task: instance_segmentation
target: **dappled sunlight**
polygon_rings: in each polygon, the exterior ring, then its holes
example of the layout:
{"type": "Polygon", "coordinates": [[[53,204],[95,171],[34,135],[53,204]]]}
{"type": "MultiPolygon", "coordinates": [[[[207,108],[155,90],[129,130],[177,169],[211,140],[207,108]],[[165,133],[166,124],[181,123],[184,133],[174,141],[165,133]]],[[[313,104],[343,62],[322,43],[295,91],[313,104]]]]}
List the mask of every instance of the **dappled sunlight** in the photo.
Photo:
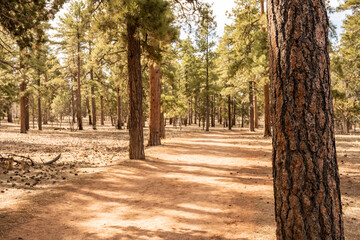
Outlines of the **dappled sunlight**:
{"type": "MultiPolygon", "coordinates": [[[[212,239],[234,240],[243,239],[275,239],[275,234],[271,156],[270,145],[266,147],[256,145],[256,137],[262,141],[262,135],[242,135],[243,132],[232,132],[229,136],[227,131],[217,131],[207,143],[208,133],[194,133],[184,137],[166,140],[163,146],[146,148],[147,160],[126,160],[109,167],[98,167],[96,171],[73,180],[68,184],[29,196],[27,201],[23,201],[21,209],[38,209],[28,217],[22,210],[7,210],[8,214],[2,219],[11,222],[11,218],[23,214],[24,224],[8,233],[16,238],[20,232],[36,233],[40,238],[50,232],[55,234],[60,231],[76,239],[187,239],[191,240],[212,239]],[[41,230],[36,232],[40,225],[30,220],[32,215],[52,225],[46,232],[41,230]],[[246,136],[252,137],[247,141],[246,136]],[[205,140],[197,144],[200,139],[205,140]]],[[[353,226],[360,213],[358,192],[351,190],[360,183],[359,173],[354,166],[359,163],[356,153],[352,154],[346,156],[339,154],[345,218],[345,222],[353,226]]],[[[343,142],[338,141],[338,147],[340,151],[344,150],[343,142]]],[[[354,235],[358,232],[358,228],[348,227],[354,235]]],[[[357,150],[355,146],[345,150],[349,152],[357,150]]],[[[60,234],[58,239],[69,239],[60,234]]]]}

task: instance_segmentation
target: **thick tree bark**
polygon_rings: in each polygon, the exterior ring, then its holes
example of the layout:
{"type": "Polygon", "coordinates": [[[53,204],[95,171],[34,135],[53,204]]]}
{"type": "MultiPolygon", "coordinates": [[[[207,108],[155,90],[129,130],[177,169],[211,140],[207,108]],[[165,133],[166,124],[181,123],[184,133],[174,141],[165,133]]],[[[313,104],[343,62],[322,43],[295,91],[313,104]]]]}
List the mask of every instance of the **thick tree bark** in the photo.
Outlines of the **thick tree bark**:
{"type": "Polygon", "coordinates": [[[249,83],[249,130],[252,132],[256,131],[255,130],[254,113],[254,109],[253,92],[253,83],[251,80],[249,83]]]}
{"type": "Polygon", "coordinates": [[[327,239],[340,240],[344,238],[340,185],[334,134],[333,106],[331,93],[329,48],[328,32],[329,24],[326,10],[325,1],[315,0],[303,1],[287,0],[269,1],[267,2],[268,10],[270,73],[273,107],[273,166],[275,209],[275,216],[277,227],[277,239],[327,239]]]}
{"type": "Polygon", "coordinates": [[[230,130],[232,129],[231,118],[232,120],[231,115],[231,97],[232,96],[228,95],[228,129],[230,130]]]}
{"type": "Polygon", "coordinates": [[[140,40],[136,35],[137,25],[129,21],[127,24],[127,46],[128,68],[128,81],[129,103],[129,133],[130,137],[129,142],[129,155],[130,159],[145,159],[144,145],[143,132],[143,126],[142,128],[143,120],[142,98],[143,96],[142,84],[141,69],[140,40]]]}
{"type": "Polygon", "coordinates": [[[117,129],[121,130],[122,128],[122,122],[121,109],[121,105],[120,88],[118,87],[116,88],[117,96],[117,116],[116,129],[117,129]]]}
{"type": "Polygon", "coordinates": [[[100,106],[101,110],[99,111],[101,111],[100,116],[101,114],[100,118],[101,117],[100,121],[101,119],[101,125],[104,125],[104,101],[103,96],[100,96],[100,106]]]}
{"type": "Polygon", "coordinates": [[[270,117],[270,105],[269,88],[269,84],[265,84],[264,87],[264,137],[266,137],[271,136],[271,132],[270,117]]]}
{"type": "Polygon", "coordinates": [[[150,106],[149,125],[149,134],[148,145],[151,146],[161,145],[161,96],[160,73],[160,66],[152,62],[149,66],[149,78],[150,84],[149,82],[150,90],[149,88],[150,94],[149,98],[150,102],[150,106]]]}

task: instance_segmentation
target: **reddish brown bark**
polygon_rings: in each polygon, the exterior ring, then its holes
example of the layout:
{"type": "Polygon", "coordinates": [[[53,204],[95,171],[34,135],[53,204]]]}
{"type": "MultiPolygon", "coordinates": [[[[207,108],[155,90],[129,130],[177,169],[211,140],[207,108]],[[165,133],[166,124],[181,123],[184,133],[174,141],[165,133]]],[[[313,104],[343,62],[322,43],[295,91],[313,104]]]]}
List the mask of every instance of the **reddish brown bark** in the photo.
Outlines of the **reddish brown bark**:
{"type": "Polygon", "coordinates": [[[142,97],[143,97],[142,86],[141,68],[140,41],[136,35],[137,25],[131,21],[128,21],[127,26],[127,46],[128,68],[128,81],[129,103],[129,136],[130,134],[129,143],[129,155],[130,159],[145,159],[143,133],[143,120],[142,97]]]}
{"type": "Polygon", "coordinates": [[[154,63],[149,64],[149,82],[150,90],[149,88],[150,93],[149,97],[150,103],[149,126],[149,134],[148,145],[151,146],[161,145],[161,123],[160,118],[161,120],[161,99],[160,70],[160,66],[154,63]]]}
{"type": "Polygon", "coordinates": [[[270,74],[273,104],[273,166],[275,209],[275,216],[277,227],[277,239],[328,239],[339,240],[344,239],[344,233],[340,192],[340,184],[335,144],[334,131],[333,109],[331,92],[328,30],[329,24],[326,10],[325,1],[317,0],[302,1],[288,0],[271,1],[267,1],[268,11],[269,40],[270,52],[270,74]]]}

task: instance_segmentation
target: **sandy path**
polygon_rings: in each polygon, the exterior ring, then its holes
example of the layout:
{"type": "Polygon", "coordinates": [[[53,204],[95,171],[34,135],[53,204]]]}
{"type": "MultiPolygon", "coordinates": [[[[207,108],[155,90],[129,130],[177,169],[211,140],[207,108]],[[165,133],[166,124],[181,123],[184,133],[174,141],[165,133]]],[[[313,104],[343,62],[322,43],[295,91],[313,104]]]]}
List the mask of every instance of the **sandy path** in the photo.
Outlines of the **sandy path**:
{"type": "Polygon", "coordinates": [[[88,239],[236,239],[274,239],[273,209],[270,152],[269,140],[256,141],[256,146],[252,146],[251,135],[243,139],[239,138],[239,133],[213,132],[209,134],[199,133],[166,141],[164,146],[147,148],[148,161],[126,161],[120,165],[104,168],[99,172],[81,177],[63,186],[40,192],[32,196],[17,208],[5,209],[1,222],[8,222],[2,239],[88,239]]]}

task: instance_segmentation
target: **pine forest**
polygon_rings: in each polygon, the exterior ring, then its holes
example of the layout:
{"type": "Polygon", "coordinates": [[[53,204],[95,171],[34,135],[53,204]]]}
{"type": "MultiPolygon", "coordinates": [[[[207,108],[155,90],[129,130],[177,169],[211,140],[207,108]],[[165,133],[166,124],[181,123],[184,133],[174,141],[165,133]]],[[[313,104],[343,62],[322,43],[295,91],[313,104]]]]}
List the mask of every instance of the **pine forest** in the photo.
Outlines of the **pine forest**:
{"type": "Polygon", "coordinates": [[[255,239],[272,240],[360,240],[360,0],[104,0],[1,0],[0,5],[0,240],[76,240],[80,239],[223,240],[255,239]]]}

